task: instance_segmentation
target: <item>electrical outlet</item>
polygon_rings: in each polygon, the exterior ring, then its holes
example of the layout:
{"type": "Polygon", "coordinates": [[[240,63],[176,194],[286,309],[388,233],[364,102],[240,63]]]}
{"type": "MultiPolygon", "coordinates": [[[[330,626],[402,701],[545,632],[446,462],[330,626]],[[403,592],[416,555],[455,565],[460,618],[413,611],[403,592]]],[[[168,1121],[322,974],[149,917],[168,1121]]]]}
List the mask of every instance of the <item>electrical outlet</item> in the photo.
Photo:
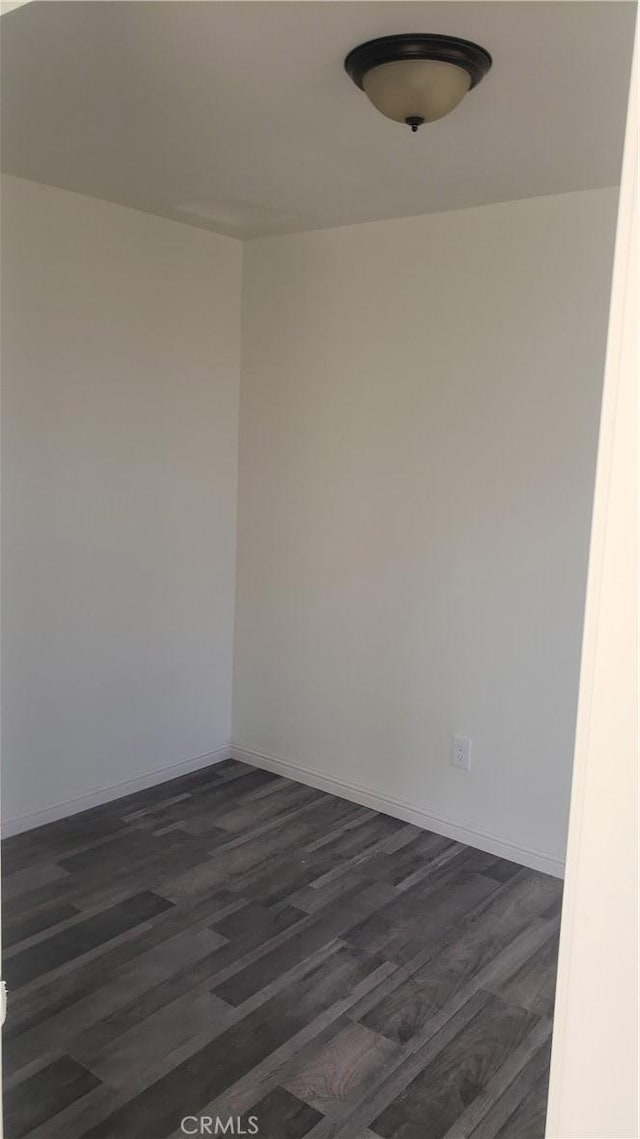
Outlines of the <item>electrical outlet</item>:
{"type": "Polygon", "coordinates": [[[453,735],[452,740],[451,765],[461,770],[470,771],[471,765],[471,739],[461,736],[453,735]]]}

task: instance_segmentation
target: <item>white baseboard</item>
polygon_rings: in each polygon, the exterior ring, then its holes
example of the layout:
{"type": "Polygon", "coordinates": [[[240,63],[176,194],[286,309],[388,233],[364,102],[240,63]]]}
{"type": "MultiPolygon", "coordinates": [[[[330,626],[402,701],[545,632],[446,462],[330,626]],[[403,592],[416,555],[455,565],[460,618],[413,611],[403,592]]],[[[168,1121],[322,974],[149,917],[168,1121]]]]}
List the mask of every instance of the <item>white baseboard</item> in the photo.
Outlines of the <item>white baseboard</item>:
{"type": "Polygon", "coordinates": [[[141,790],[166,782],[177,777],[223,761],[231,757],[231,748],[229,743],[208,753],[187,759],[142,775],[59,803],[53,804],[39,811],[2,821],[2,837],[7,838],[20,833],[129,795],[141,790]]]}
{"type": "Polygon", "coordinates": [[[410,823],[492,854],[559,878],[564,878],[564,861],[540,851],[520,846],[498,836],[478,830],[432,814],[405,802],[347,781],[313,771],[301,765],[284,760],[269,754],[245,748],[232,743],[231,754],[234,759],[265,769],[299,782],[304,783],[410,823]]]}
{"type": "Polygon", "coordinates": [[[110,786],[50,806],[40,811],[2,821],[2,836],[6,838],[165,782],[177,777],[223,761],[231,757],[257,767],[272,771],[298,782],[304,783],[458,841],[492,854],[559,878],[564,877],[564,861],[540,851],[515,844],[508,840],[430,813],[400,800],[347,781],[313,771],[299,764],[284,760],[278,757],[234,744],[226,744],[212,751],[110,786]]]}

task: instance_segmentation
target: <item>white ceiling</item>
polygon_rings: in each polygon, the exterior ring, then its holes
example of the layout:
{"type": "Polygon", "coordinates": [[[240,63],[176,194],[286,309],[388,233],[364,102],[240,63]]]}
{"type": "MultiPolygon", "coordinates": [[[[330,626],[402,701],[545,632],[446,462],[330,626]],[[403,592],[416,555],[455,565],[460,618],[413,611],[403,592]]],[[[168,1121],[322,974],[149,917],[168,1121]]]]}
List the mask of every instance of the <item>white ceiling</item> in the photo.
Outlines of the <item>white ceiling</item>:
{"type": "Polygon", "coordinates": [[[2,168],[10,173],[242,237],[326,227],[614,184],[618,181],[636,4],[614,0],[602,2],[372,2],[153,2],[30,3],[2,16],[2,168]],[[355,44],[378,35],[411,31],[447,33],[475,40],[493,53],[493,70],[450,116],[414,134],[378,114],[343,72],[343,57],[355,44]]]}

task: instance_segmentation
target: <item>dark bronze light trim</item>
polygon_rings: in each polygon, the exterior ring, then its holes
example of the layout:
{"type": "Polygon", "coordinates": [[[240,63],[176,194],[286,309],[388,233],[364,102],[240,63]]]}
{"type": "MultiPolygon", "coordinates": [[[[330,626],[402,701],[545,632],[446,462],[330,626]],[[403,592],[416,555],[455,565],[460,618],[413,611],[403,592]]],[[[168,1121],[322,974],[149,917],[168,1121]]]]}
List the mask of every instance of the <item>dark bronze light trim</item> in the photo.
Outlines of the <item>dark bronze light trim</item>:
{"type": "Polygon", "coordinates": [[[371,69],[386,63],[405,60],[422,59],[440,61],[455,65],[467,71],[471,80],[470,89],[477,85],[492,66],[492,57],[485,49],[474,43],[460,38],[443,35],[415,33],[386,36],[363,43],[350,51],[344,62],[345,69],[355,84],[363,90],[363,78],[371,69]]]}

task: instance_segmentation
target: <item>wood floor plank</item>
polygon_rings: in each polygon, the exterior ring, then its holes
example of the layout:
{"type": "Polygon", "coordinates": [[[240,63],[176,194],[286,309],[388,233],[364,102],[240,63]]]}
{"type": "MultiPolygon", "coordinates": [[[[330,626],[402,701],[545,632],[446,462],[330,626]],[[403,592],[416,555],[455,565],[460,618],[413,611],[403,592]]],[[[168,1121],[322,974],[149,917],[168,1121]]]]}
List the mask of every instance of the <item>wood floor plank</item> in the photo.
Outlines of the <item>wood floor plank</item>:
{"type": "Polygon", "coordinates": [[[281,972],[355,925],[363,915],[381,909],[389,899],[382,886],[373,883],[364,890],[357,888],[347,897],[343,897],[335,904],[325,908],[299,932],[294,933],[275,949],[263,954],[249,965],[216,987],[216,994],[233,1005],[241,1004],[281,972]]]}
{"type": "Polygon", "coordinates": [[[435,937],[438,931],[448,926],[456,916],[460,916],[477,903],[496,891],[498,885],[494,880],[475,874],[457,876],[456,889],[451,889],[448,881],[436,883],[426,895],[420,890],[408,891],[391,901],[385,909],[371,913],[348,932],[349,944],[402,963],[412,957],[428,937],[435,937]]]}
{"type": "Polygon", "coordinates": [[[16,989],[26,984],[34,978],[86,953],[96,946],[105,944],[118,935],[133,928],[171,907],[172,903],[151,892],[145,892],[134,896],[121,904],[86,919],[82,922],[26,949],[20,954],[5,961],[5,976],[8,987],[16,989]]]}
{"type": "Polygon", "coordinates": [[[142,1076],[161,1056],[166,1055],[167,1041],[174,1048],[209,1029],[214,1035],[216,1023],[223,1021],[229,1007],[208,992],[189,992],[183,997],[164,1006],[109,1042],[92,1048],[79,1042],[74,1045],[74,1057],[91,1070],[99,1079],[117,1089],[128,1084],[132,1067],[136,1067],[142,1076]]]}
{"type": "Polygon", "coordinates": [[[470,1104],[483,1093],[489,1081],[518,1047],[535,1023],[533,1016],[522,1009],[507,1005],[495,997],[491,997],[466,1026],[372,1123],[372,1129],[387,1139],[422,1139],[426,1133],[431,1139],[441,1139],[470,1104]]]}
{"type": "Polygon", "coordinates": [[[30,1061],[40,1052],[54,1047],[58,1041],[71,1039],[97,1021],[101,1024],[153,987],[164,986],[179,971],[188,973],[188,984],[194,976],[198,961],[213,959],[223,940],[210,929],[180,932],[131,959],[127,956],[120,968],[105,972],[102,961],[96,964],[90,974],[95,980],[82,988],[83,996],[66,1003],[64,994],[58,996],[55,985],[50,995],[50,1004],[24,1026],[25,1031],[6,1036],[2,1063],[10,1072],[30,1061]]]}
{"type": "MultiPolygon", "coordinates": [[[[315,789],[302,785],[274,781],[277,785],[267,784],[266,789],[272,793],[255,798],[255,794],[248,794],[239,806],[231,805],[227,811],[217,817],[217,825],[226,831],[232,833],[242,833],[263,821],[279,817],[293,806],[318,801],[318,796],[315,789]]],[[[258,791],[264,791],[264,785],[258,791]]]]}
{"type": "Polygon", "coordinates": [[[60,880],[68,881],[69,877],[68,872],[64,868],[53,863],[48,864],[39,862],[31,866],[26,866],[5,878],[2,885],[3,899],[3,905],[15,897],[38,888],[44,888],[46,897],[51,897],[49,887],[60,880]]]}
{"type": "MultiPolygon", "coordinates": [[[[510,976],[554,934],[554,924],[539,920],[522,933],[475,976],[454,994],[403,1047],[398,1060],[391,1063],[384,1079],[364,1088],[361,1094],[345,1105],[340,1117],[328,1117],[313,1130],[313,1139],[350,1139],[353,1132],[369,1124],[388,1104],[394,1100],[489,999],[489,995],[482,986],[489,986],[497,979],[505,979],[510,976]]],[[[393,974],[379,986],[382,993],[396,982],[393,974]]],[[[376,1003],[375,993],[371,1002],[376,1003]]]]}
{"type": "Polygon", "coordinates": [[[320,1112],[298,1099],[287,1090],[280,1088],[275,1088],[256,1104],[247,1117],[253,1118],[258,1122],[260,1139],[302,1139],[321,1117],[320,1112]]]}
{"type": "Polygon", "coordinates": [[[388,1065],[382,1078],[377,1073],[371,1081],[367,1081],[344,1100],[340,1111],[330,1112],[313,1130],[312,1139],[351,1139],[352,1135],[372,1124],[374,1118],[401,1094],[417,1075],[455,1038],[486,1004],[489,998],[482,990],[478,991],[434,1017],[421,1035],[399,1051],[397,1055],[388,1065]]]}
{"type": "MultiPolygon", "coordinates": [[[[346,996],[339,998],[311,1020],[292,1038],[287,1041],[252,1069],[245,1073],[221,1095],[208,1104],[204,1111],[208,1113],[226,1115],[245,1112],[262,1096],[275,1086],[285,1086],[290,1076],[309,1060],[320,1049],[348,1025],[345,1015],[349,1009],[361,996],[381,982],[395,968],[390,963],[383,963],[362,978],[346,996]]],[[[332,944],[333,953],[345,946],[339,940],[332,944]]],[[[247,1007],[253,1007],[256,998],[252,998],[247,1007]]],[[[323,954],[331,947],[324,947],[323,954]]]]}
{"type": "MultiPolygon", "coordinates": [[[[20,990],[20,999],[12,1003],[11,1014],[5,1025],[5,1039],[13,1039],[78,1002],[92,996],[109,982],[119,977],[119,970],[128,968],[135,960],[185,931],[196,931],[242,906],[243,902],[227,892],[219,892],[189,908],[165,910],[150,922],[145,922],[131,928],[119,939],[98,947],[82,961],[72,961],[66,972],[58,971],[55,986],[51,986],[49,973],[20,990]]],[[[220,946],[222,939],[219,934],[208,938],[211,949],[220,946]]]]}
{"type": "MultiPolygon", "coordinates": [[[[400,1043],[405,1043],[459,988],[470,980],[530,923],[535,912],[531,876],[524,872],[508,879],[502,888],[489,895],[484,905],[470,912],[458,913],[448,927],[448,933],[439,939],[436,951],[427,963],[413,973],[410,979],[362,1017],[362,1023],[400,1043]]],[[[518,975],[520,988],[533,989],[547,980],[546,972],[538,982],[539,962],[554,964],[557,960],[557,939],[552,938],[531,961],[527,961],[518,975]]],[[[516,982],[514,978],[505,984],[504,1000],[520,1004],[519,1000],[508,996],[516,982]]],[[[548,1001],[534,1010],[548,1016],[552,1010],[548,1001]]],[[[444,921],[452,916],[452,910],[448,908],[444,921]]]]}
{"type": "Polygon", "coordinates": [[[495,1139],[542,1139],[545,1133],[548,1091],[548,1077],[545,1072],[538,1080],[500,1130],[495,1133],[495,1139]]]}
{"type": "Polygon", "coordinates": [[[515,1113],[530,1093],[541,1081],[548,1082],[551,1046],[551,1022],[542,1020],[538,1023],[523,1043],[489,1083],[484,1094],[474,1101],[452,1126],[444,1139],[492,1139],[515,1113]]]}
{"type": "Polygon", "coordinates": [[[55,1115],[69,1103],[77,1100],[99,1085],[99,1079],[70,1056],[64,1056],[28,1079],[7,1093],[4,1100],[4,1118],[8,1139],[21,1139],[41,1123],[55,1115]]]}
{"type": "Polygon", "coordinates": [[[86,1139],[107,1139],[116,1134],[128,1133],[158,1138],[171,1132],[180,1118],[198,1111],[213,1095],[221,1093],[246,1070],[250,1069],[303,1028],[308,1021],[350,989],[372,966],[365,958],[357,958],[347,947],[319,965],[300,982],[241,1020],[135,1099],[115,1116],[109,1118],[88,1132],[86,1139]]]}
{"type": "Polygon", "coordinates": [[[352,1024],[340,1033],[305,1064],[286,1082],[287,1089],[300,1099],[314,1107],[323,1115],[337,1107],[376,1072],[382,1073],[389,1060],[397,1054],[398,1048],[384,1037],[360,1025],[352,1024]]]}
{"type": "Polygon", "coordinates": [[[282,1139],[540,1139],[543,1135],[561,888],[558,881],[286,778],[229,760],[10,839],[4,846],[5,971],[11,988],[4,1037],[7,1139],[178,1139],[182,1115],[258,1116],[259,1135],[282,1139]]]}
{"type": "Polygon", "coordinates": [[[366,877],[389,882],[397,886],[416,871],[425,867],[431,860],[453,844],[450,840],[434,834],[424,832],[413,838],[399,850],[382,849],[362,861],[361,871],[366,877]]]}
{"type": "Polygon", "coordinates": [[[43,906],[12,921],[3,921],[2,933],[3,947],[5,951],[10,948],[17,945],[36,934],[51,930],[67,919],[79,916],[82,912],[78,907],[68,902],[60,902],[47,906],[43,906]]]}
{"type": "Polygon", "coordinates": [[[501,985],[494,986],[492,990],[506,1002],[518,1005],[545,1017],[551,1017],[553,1013],[559,944],[559,934],[552,939],[512,977],[501,985]]]}
{"type": "MultiPolygon", "coordinates": [[[[303,977],[340,948],[340,942],[334,942],[319,953],[284,974],[239,1010],[229,1009],[228,1023],[217,1022],[213,1028],[209,1025],[205,1031],[181,1045],[171,1048],[171,1042],[166,1042],[170,1050],[142,1074],[137,1068],[132,1071],[129,1083],[121,1090],[99,1088],[58,1115],[53,1123],[35,1131],[32,1139],[83,1139],[88,1130],[125,1106],[140,1093],[166,1076],[178,1065],[186,1062],[230,1026],[268,1001],[275,995],[303,977]]],[[[333,1021],[340,1018],[342,1009],[349,1003],[344,1001],[336,1007],[331,1007],[299,1033],[295,1041],[295,1055],[299,1054],[302,1037],[322,1041],[323,1031],[315,1022],[320,1018],[330,1033],[333,1029],[333,1021]]],[[[278,1083],[278,1079],[270,1079],[263,1089],[258,1074],[261,1064],[250,1072],[250,1093],[245,1105],[238,1108],[238,1113],[253,1103],[259,1094],[263,1094],[278,1083]]],[[[268,1066],[280,1072],[283,1066],[277,1051],[267,1058],[268,1066]]],[[[374,985],[382,970],[377,970],[355,988],[364,991],[366,984],[374,985]]],[[[173,986],[173,980],[160,987],[164,990],[173,986]]],[[[178,999],[181,994],[168,996],[167,1001],[178,999]]],[[[290,1051],[288,1042],[284,1051],[290,1051]]],[[[208,989],[205,983],[202,992],[208,989]]]]}

